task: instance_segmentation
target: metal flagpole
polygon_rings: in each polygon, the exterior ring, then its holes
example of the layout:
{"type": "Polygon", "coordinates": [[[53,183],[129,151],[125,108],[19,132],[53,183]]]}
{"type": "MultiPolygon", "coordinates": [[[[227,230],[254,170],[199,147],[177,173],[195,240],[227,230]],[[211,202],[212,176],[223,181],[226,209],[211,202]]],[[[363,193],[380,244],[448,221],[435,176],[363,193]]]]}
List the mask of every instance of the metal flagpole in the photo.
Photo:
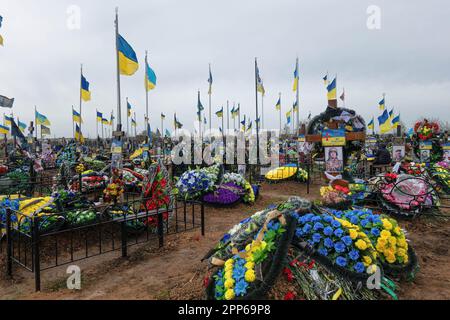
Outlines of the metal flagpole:
{"type": "Polygon", "coordinates": [[[135,137],[137,137],[137,123],[136,112],[134,112],[134,118],[135,122],[134,120],[135,124],[135,131],[134,129],[135,133],[135,137]]]}
{"type": "Polygon", "coordinates": [[[227,132],[229,129],[229,102],[227,99],[227,132]]]}
{"type": "Polygon", "coordinates": [[[240,103],[238,103],[238,126],[239,130],[238,130],[240,133],[241,129],[241,116],[240,103]]]}
{"type": "Polygon", "coordinates": [[[297,56],[296,63],[297,76],[298,80],[296,94],[297,109],[296,114],[296,122],[297,130],[298,130],[300,126],[299,111],[300,106],[299,99],[299,86],[300,88],[299,81],[299,59],[297,56]]]}
{"type": "Polygon", "coordinates": [[[282,95],[280,91],[279,96],[280,103],[279,118],[279,123],[280,133],[279,133],[281,136],[282,128],[282,114],[281,101],[281,97],[282,95]]]}
{"type": "MultiPolygon", "coordinates": [[[[81,78],[83,75],[83,66],[81,63],[81,69],[80,86],[80,99],[79,103],[80,117],[82,116],[82,89],[81,78]]],[[[81,120],[79,125],[80,131],[80,137],[82,133],[82,129],[81,120]]]]}
{"type": "MultiPolygon", "coordinates": [[[[256,119],[260,118],[259,117],[258,102],[258,75],[257,58],[255,58],[255,78],[256,104],[256,119]]],[[[259,164],[259,124],[257,121],[256,125],[257,143],[257,164],[259,164]]]]}
{"type": "MultiPolygon", "coordinates": [[[[212,121],[211,123],[212,117],[212,89],[209,90],[209,128],[211,131],[212,127],[212,121]]],[[[211,76],[211,64],[209,64],[209,68],[210,74],[211,76]]],[[[210,88],[212,87],[212,84],[210,84],[210,88]]]]}
{"type": "MultiPolygon", "coordinates": [[[[118,7],[116,7],[115,26],[115,42],[116,46],[115,51],[116,57],[117,79],[117,117],[118,115],[117,130],[118,135],[117,139],[120,141],[123,141],[122,134],[123,136],[122,130],[121,107],[121,99],[120,76],[120,72],[119,49],[119,26],[118,7]]],[[[112,157],[115,159],[112,163],[112,168],[117,165],[119,169],[122,167],[122,154],[112,157]]]]}
{"type": "Polygon", "coordinates": [[[261,128],[264,129],[264,95],[265,97],[264,93],[262,93],[261,100],[261,128]]]}
{"type": "MultiPolygon", "coordinates": [[[[74,113],[74,108],[72,104],[72,123],[73,135],[74,140],[75,138],[75,128],[74,113]]],[[[80,123],[81,121],[81,114],[80,116],[80,123]]]]}
{"type": "MultiPolygon", "coordinates": [[[[148,77],[147,70],[145,70],[145,81],[146,101],[146,106],[145,125],[145,130],[147,131],[146,138],[146,144],[148,144],[150,139],[148,131],[149,114],[149,110],[148,91],[148,86],[147,88],[148,82],[148,77]]],[[[148,53],[146,50],[145,57],[145,68],[147,68],[148,62],[148,53]]]]}

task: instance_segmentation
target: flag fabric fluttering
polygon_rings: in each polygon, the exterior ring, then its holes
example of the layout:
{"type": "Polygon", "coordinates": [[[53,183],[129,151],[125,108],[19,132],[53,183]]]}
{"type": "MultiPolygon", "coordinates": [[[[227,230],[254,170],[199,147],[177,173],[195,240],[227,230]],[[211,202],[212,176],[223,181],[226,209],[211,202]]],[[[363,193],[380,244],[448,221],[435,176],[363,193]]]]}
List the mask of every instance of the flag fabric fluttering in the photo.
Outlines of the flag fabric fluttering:
{"type": "Polygon", "coordinates": [[[171,135],[170,131],[167,129],[165,131],[165,135],[166,137],[170,137],[171,135]]]}
{"type": "Polygon", "coordinates": [[[91,100],[91,93],[89,88],[90,84],[82,74],[81,77],[81,94],[82,100],[86,102],[91,100]]]}
{"type": "MultiPolygon", "coordinates": [[[[22,148],[27,149],[28,147],[28,145],[27,140],[22,131],[21,124],[21,123],[22,122],[18,121],[19,125],[17,125],[13,118],[12,120],[11,125],[11,136],[16,137],[19,144],[22,148]]],[[[26,129],[26,125],[25,123],[25,127],[26,129]]]]}
{"type": "Polygon", "coordinates": [[[36,111],[35,113],[36,123],[38,125],[50,126],[51,124],[49,120],[48,120],[46,116],[36,111]]]}
{"type": "Polygon", "coordinates": [[[127,116],[128,118],[131,117],[132,113],[132,108],[131,104],[127,101],[127,116]]]}
{"type": "Polygon", "coordinates": [[[254,122],[250,121],[248,127],[247,128],[247,132],[251,132],[252,131],[252,127],[253,123],[254,122]]]}
{"type": "Polygon", "coordinates": [[[76,123],[83,123],[82,120],[81,116],[76,110],[72,109],[73,111],[73,121],[76,123]]]}
{"type": "Polygon", "coordinates": [[[166,117],[165,114],[161,113],[161,120],[165,120],[166,117]]]}
{"type": "Polygon", "coordinates": [[[337,100],[336,97],[337,97],[336,88],[336,77],[327,87],[328,94],[327,96],[329,101],[333,100],[337,100]]]}
{"type": "MultiPolygon", "coordinates": [[[[4,41],[2,35],[0,35],[0,45],[2,46],[4,45],[4,41]]],[[[3,19],[3,18],[0,14],[0,28],[1,30],[3,19]]]]}
{"type": "Polygon", "coordinates": [[[9,127],[4,125],[0,125],[0,134],[5,134],[5,135],[9,134],[10,129],[9,128],[9,127]]]}
{"type": "Polygon", "coordinates": [[[323,79],[325,85],[328,86],[328,74],[324,76],[323,79]]]}
{"type": "Polygon", "coordinates": [[[130,76],[136,73],[139,67],[138,59],[135,52],[128,42],[119,34],[117,41],[119,57],[119,66],[120,74],[130,76]]]}
{"type": "Polygon", "coordinates": [[[393,118],[392,121],[392,128],[395,129],[397,128],[400,123],[400,113],[399,115],[393,118]]]}
{"type": "Polygon", "coordinates": [[[96,115],[97,122],[102,123],[103,119],[103,115],[102,113],[97,111],[97,117],[96,115]]]}
{"type": "Polygon", "coordinates": [[[22,122],[19,120],[18,121],[18,127],[20,128],[21,132],[24,132],[26,130],[27,126],[27,124],[22,122]]]}
{"type": "Polygon", "coordinates": [[[4,115],[4,124],[5,126],[9,126],[10,127],[12,123],[13,119],[14,118],[4,115]]]}
{"type": "Polygon", "coordinates": [[[296,101],[295,103],[294,101],[293,107],[293,111],[296,112],[298,111],[298,101],[296,101]]]}
{"type": "Polygon", "coordinates": [[[81,143],[84,143],[85,140],[81,132],[80,128],[78,124],[76,124],[75,137],[75,139],[81,143]]]}
{"type": "Polygon", "coordinates": [[[286,114],[287,124],[290,124],[291,122],[291,120],[292,110],[288,111],[286,114]]]}
{"type": "Polygon", "coordinates": [[[218,111],[216,112],[216,116],[219,118],[223,118],[223,107],[218,111]]]}
{"type": "Polygon", "coordinates": [[[175,129],[182,129],[183,125],[181,122],[180,123],[176,116],[176,113],[174,116],[174,125],[175,129]]]}
{"type": "Polygon", "coordinates": [[[51,131],[50,128],[44,125],[41,125],[41,134],[44,135],[51,135],[51,131]]]}
{"type": "Polygon", "coordinates": [[[367,127],[368,127],[369,130],[374,130],[374,118],[372,118],[370,122],[369,122],[367,127]]]}
{"type": "Polygon", "coordinates": [[[209,76],[208,80],[209,86],[208,94],[211,95],[212,93],[213,78],[211,70],[211,66],[209,66],[209,76]]]}
{"type": "Polygon", "coordinates": [[[103,118],[102,120],[102,124],[105,125],[110,125],[110,123],[107,119],[103,118]]]}
{"type": "Polygon", "coordinates": [[[265,93],[265,90],[263,82],[260,76],[260,74],[258,66],[256,64],[256,69],[257,85],[257,91],[261,93],[264,97],[265,93]]]}
{"type": "Polygon", "coordinates": [[[244,114],[244,118],[242,122],[241,120],[242,131],[245,131],[246,129],[246,117],[244,114]]]}
{"type": "Polygon", "coordinates": [[[276,110],[279,111],[281,110],[281,96],[278,100],[277,104],[276,105],[276,110]]]}
{"type": "Polygon", "coordinates": [[[154,71],[147,63],[146,65],[146,69],[145,84],[147,92],[152,90],[155,89],[157,83],[157,79],[156,75],[154,71]]]}
{"type": "Polygon", "coordinates": [[[385,109],[382,115],[379,117],[378,118],[380,130],[380,133],[385,133],[391,130],[391,125],[389,121],[389,114],[387,110],[385,109]]]}
{"type": "Polygon", "coordinates": [[[298,60],[297,58],[296,67],[296,68],[294,72],[294,81],[293,90],[295,93],[298,89],[299,81],[299,67],[298,60]]]}
{"type": "Polygon", "coordinates": [[[10,99],[2,95],[0,95],[0,107],[8,108],[12,108],[14,103],[14,98],[10,99]]]}
{"type": "Polygon", "coordinates": [[[383,98],[379,103],[379,108],[381,111],[385,110],[385,98],[383,98]]]}
{"type": "Polygon", "coordinates": [[[345,89],[343,89],[343,92],[341,96],[340,95],[340,100],[344,102],[345,100],[345,89]]]}

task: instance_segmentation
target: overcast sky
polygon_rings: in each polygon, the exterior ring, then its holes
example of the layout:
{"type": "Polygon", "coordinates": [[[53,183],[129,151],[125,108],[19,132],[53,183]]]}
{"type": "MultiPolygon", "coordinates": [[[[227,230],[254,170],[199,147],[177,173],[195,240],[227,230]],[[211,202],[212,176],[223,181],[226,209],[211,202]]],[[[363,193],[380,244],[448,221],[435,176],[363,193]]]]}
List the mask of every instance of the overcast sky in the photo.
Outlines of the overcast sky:
{"type": "MultiPolygon", "coordinates": [[[[266,88],[265,109],[266,127],[278,128],[278,114],[275,110],[278,93],[282,91],[283,115],[295,100],[292,90],[293,76],[296,55],[300,60],[300,109],[302,118],[322,112],[326,106],[326,93],[322,79],[328,70],[331,76],[338,75],[338,96],[345,86],[346,106],[354,109],[367,119],[379,115],[378,103],[385,92],[388,107],[394,107],[408,126],[421,115],[446,121],[450,118],[450,5],[449,1],[365,0],[327,1],[274,0],[153,0],[131,1],[1,0],[0,13],[4,19],[0,32],[6,45],[0,48],[0,94],[16,98],[13,113],[28,122],[34,118],[34,105],[50,118],[54,135],[72,136],[71,106],[79,104],[80,63],[84,63],[84,73],[91,85],[92,101],[83,105],[84,135],[95,136],[95,108],[109,115],[116,106],[116,78],[114,40],[114,7],[120,7],[120,32],[134,48],[139,58],[140,69],[133,77],[121,77],[123,103],[128,96],[137,113],[139,129],[143,129],[145,108],[144,75],[144,52],[149,51],[149,61],[158,78],[158,86],[150,95],[150,115],[153,129],[160,125],[160,111],[167,115],[166,126],[172,128],[173,113],[177,112],[180,121],[190,129],[196,117],[197,90],[201,90],[203,106],[208,107],[208,63],[212,64],[214,83],[212,102],[214,112],[227,102],[241,102],[241,108],[251,119],[255,120],[254,58],[258,57],[260,71],[266,88]],[[377,5],[381,10],[381,30],[370,30],[367,26],[367,7],[377,5]],[[81,30],[69,30],[67,8],[74,4],[81,8],[81,30]]],[[[213,124],[217,126],[219,120],[213,115],[213,124]]]]}

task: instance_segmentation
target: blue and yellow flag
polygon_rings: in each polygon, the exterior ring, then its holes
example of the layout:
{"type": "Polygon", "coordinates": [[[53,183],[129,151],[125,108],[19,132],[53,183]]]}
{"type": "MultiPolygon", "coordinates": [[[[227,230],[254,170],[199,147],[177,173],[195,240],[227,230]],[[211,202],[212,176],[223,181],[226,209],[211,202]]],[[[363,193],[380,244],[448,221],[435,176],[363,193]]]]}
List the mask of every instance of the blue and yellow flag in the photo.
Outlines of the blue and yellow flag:
{"type": "Polygon", "coordinates": [[[235,120],[236,115],[235,111],[235,107],[234,105],[231,111],[230,112],[233,120],[234,118],[235,120]]]}
{"type": "Polygon", "coordinates": [[[76,111],[73,108],[73,121],[76,123],[82,123],[82,119],[80,114],[76,111]]]}
{"type": "Polygon", "coordinates": [[[327,86],[328,84],[328,74],[324,76],[323,79],[325,85],[327,86]]]}
{"type": "Polygon", "coordinates": [[[108,120],[103,118],[102,120],[102,124],[105,125],[110,125],[110,124],[108,120]]]}
{"type": "Polygon", "coordinates": [[[261,93],[264,97],[265,93],[265,90],[263,82],[260,76],[260,74],[258,66],[256,64],[256,69],[257,87],[257,91],[261,93]]]}
{"type": "Polygon", "coordinates": [[[276,110],[280,111],[281,109],[281,97],[280,97],[276,105],[276,110]]]}
{"type": "Polygon", "coordinates": [[[81,143],[84,143],[85,140],[81,132],[81,130],[78,124],[76,124],[75,139],[81,143]]]}
{"type": "Polygon", "coordinates": [[[290,111],[286,113],[287,123],[288,124],[292,123],[291,122],[292,109],[291,111],[290,109],[290,111]]]}
{"type": "Polygon", "coordinates": [[[383,98],[379,103],[379,108],[381,111],[385,110],[385,98],[383,98]]]}
{"type": "Polygon", "coordinates": [[[119,66],[120,74],[130,76],[136,73],[139,67],[138,59],[134,50],[124,38],[120,35],[118,35],[117,43],[118,47],[119,59],[119,66]]]}
{"type": "Polygon", "coordinates": [[[9,126],[10,127],[12,123],[13,118],[8,116],[4,115],[4,124],[5,126],[9,126]]]}
{"type": "Polygon", "coordinates": [[[51,124],[50,122],[45,115],[41,114],[40,113],[36,111],[35,113],[36,123],[38,125],[50,126],[51,124]]]}
{"type": "Polygon", "coordinates": [[[328,100],[337,100],[336,82],[336,78],[327,86],[328,96],[328,100]]]}
{"type": "Polygon", "coordinates": [[[244,131],[245,133],[246,127],[246,117],[244,114],[244,118],[242,122],[241,120],[242,131],[244,131]]]}
{"type": "Polygon", "coordinates": [[[157,78],[155,73],[151,67],[147,64],[146,67],[146,72],[145,83],[147,92],[152,90],[155,89],[157,81],[157,78]]]}
{"type": "Polygon", "coordinates": [[[298,110],[298,101],[296,101],[293,105],[293,112],[297,112],[298,110]]]}
{"type": "Polygon", "coordinates": [[[20,121],[18,121],[18,125],[21,131],[24,132],[26,129],[27,128],[27,124],[20,121]]]}
{"type": "Polygon", "coordinates": [[[397,128],[400,123],[400,113],[399,115],[392,119],[392,127],[393,129],[397,128]]]}
{"type": "Polygon", "coordinates": [[[219,118],[223,118],[223,107],[218,111],[216,112],[216,116],[219,118]]]}
{"type": "Polygon", "coordinates": [[[161,120],[165,120],[166,117],[165,114],[161,113],[161,120]]]}
{"type": "Polygon", "coordinates": [[[386,111],[388,110],[384,110],[383,114],[379,117],[378,118],[380,130],[380,133],[385,133],[391,130],[391,125],[389,121],[389,113],[386,111]]]}
{"type": "Polygon", "coordinates": [[[374,118],[372,118],[372,119],[369,123],[367,127],[368,127],[369,130],[374,130],[374,118]]]}
{"type": "Polygon", "coordinates": [[[138,126],[137,125],[137,123],[135,119],[132,119],[131,121],[131,125],[134,127],[138,126]]]}
{"type": "Polygon", "coordinates": [[[248,132],[252,131],[252,123],[253,123],[251,120],[248,126],[247,131],[248,132]]]}
{"type": "Polygon", "coordinates": [[[127,101],[127,116],[130,117],[131,117],[132,113],[132,108],[131,104],[127,101]]]}
{"type": "Polygon", "coordinates": [[[91,100],[91,93],[89,89],[90,84],[89,83],[83,75],[81,75],[81,96],[83,101],[87,101],[86,102],[91,100]]]}
{"type": "Polygon", "coordinates": [[[297,58],[296,67],[296,68],[294,72],[294,81],[293,90],[295,93],[298,89],[299,81],[299,67],[298,60],[297,58]]]}
{"type": "MultiPolygon", "coordinates": [[[[3,41],[4,43],[3,38],[0,34],[0,45],[3,46],[3,41]]],[[[3,18],[0,14],[0,27],[1,29],[2,25],[3,18]]]]}
{"type": "Polygon", "coordinates": [[[102,113],[97,111],[97,117],[96,115],[97,122],[98,122],[102,123],[103,121],[103,115],[102,113]]]}
{"type": "Polygon", "coordinates": [[[211,95],[212,93],[213,78],[211,70],[211,66],[209,66],[209,76],[208,80],[209,86],[208,94],[211,95]]]}
{"type": "Polygon", "coordinates": [[[0,125],[0,134],[5,134],[5,135],[9,134],[10,131],[9,127],[2,125],[0,125]]]}
{"type": "Polygon", "coordinates": [[[41,125],[41,134],[44,135],[51,135],[51,131],[50,128],[44,125],[41,125]]]}

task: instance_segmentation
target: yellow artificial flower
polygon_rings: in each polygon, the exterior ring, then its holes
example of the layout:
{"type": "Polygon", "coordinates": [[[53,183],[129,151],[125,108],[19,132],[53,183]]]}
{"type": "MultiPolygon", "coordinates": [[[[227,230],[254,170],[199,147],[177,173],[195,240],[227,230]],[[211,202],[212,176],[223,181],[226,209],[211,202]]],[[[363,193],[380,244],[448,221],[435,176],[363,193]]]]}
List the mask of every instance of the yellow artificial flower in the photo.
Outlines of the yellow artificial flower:
{"type": "Polygon", "coordinates": [[[230,271],[226,271],[225,274],[225,279],[232,279],[233,277],[233,272],[231,269],[230,271]]]}
{"type": "Polygon", "coordinates": [[[376,265],[372,265],[367,268],[367,273],[370,274],[374,274],[377,270],[378,269],[376,265]]]}
{"type": "Polygon", "coordinates": [[[405,249],[403,248],[398,248],[397,253],[399,256],[404,257],[406,254],[407,256],[407,253],[405,249]]]}
{"type": "Polygon", "coordinates": [[[365,250],[367,249],[367,245],[366,242],[360,239],[361,240],[358,240],[355,244],[357,248],[361,250],[365,250]]]}
{"type": "Polygon", "coordinates": [[[395,246],[396,246],[397,242],[397,239],[396,238],[391,236],[391,237],[388,238],[388,240],[390,244],[390,245],[395,246]]]}
{"type": "Polygon", "coordinates": [[[386,256],[386,261],[391,264],[394,263],[395,263],[396,259],[395,255],[394,254],[390,254],[386,256]]]}
{"type": "Polygon", "coordinates": [[[253,262],[247,262],[245,265],[245,267],[246,269],[251,270],[255,268],[255,263],[253,262]]]}
{"type": "Polygon", "coordinates": [[[401,248],[407,249],[407,243],[405,239],[401,238],[399,240],[398,238],[397,245],[398,246],[401,248]]]}
{"type": "Polygon", "coordinates": [[[254,270],[248,270],[245,274],[245,280],[250,283],[254,282],[256,279],[256,275],[254,270]]]}
{"type": "Polygon", "coordinates": [[[225,262],[225,266],[229,265],[233,266],[234,262],[234,260],[232,259],[230,259],[225,262]]]}
{"type": "Polygon", "coordinates": [[[358,237],[358,232],[356,230],[352,229],[350,229],[349,232],[351,239],[354,240],[358,237]]]}
{"type": "Polygon", "coordinates": [[[233,279],[229,279],[225,281],[224,285],[226,289],[230,289],[234,287],[235,281],[233,279]]]}
{"type": "Polygon", "coordinates": [[[389,231],[385,230],[381,231],[381,235],[380,233],[381,238],[385,239],[389,239],[387,238],[391,237],[391,233],[389,231]]]}
{"type": "Polygon", "coordinates": [[[372,264],[372,260],[371,257],[367,256],[364,256],[362,257],[364,265],[367,267],[372,264]]]}
{"type": "Polygon", "coordinates": [[[391,222],[387,219],[382,219],[382,221],[384,229],[388,230],[392,230],[393,227],[391,222]]]}
{"type": "Polygon", "coordinates": [[[401,230],[399,226],[398,226],[394,228],[393,232],[397,235],[401,235],[401,230]]]}
{"type": "Polygon", "coordinates": [[[235,298],[235,293],[233,289],[230,289],[226,291],[225,294],[225,299],[227,300],[231,300],[235,298]]]}
{"type": "Polygon", "coordinates": [[[224,271],[225,269],[225,272],[233,271],[233,265],[226,265],[224,271]]]}

